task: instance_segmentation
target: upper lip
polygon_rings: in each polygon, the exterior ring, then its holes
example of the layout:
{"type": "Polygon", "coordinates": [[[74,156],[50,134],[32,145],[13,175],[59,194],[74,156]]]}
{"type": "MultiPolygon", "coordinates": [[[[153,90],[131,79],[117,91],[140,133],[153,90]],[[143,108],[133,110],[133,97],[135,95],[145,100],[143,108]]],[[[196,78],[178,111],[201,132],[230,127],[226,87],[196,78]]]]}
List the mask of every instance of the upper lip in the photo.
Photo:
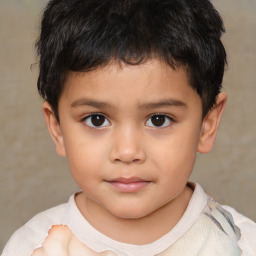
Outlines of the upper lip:
{"type": "Polygon", "coordinates": [[[117,182],[129,184],[128,183],[142,182],[146,182],[148,181],[138,177],[133,177],[129,178],[120,177],[115,179],[110,180],[110,182],[117,182]]]}

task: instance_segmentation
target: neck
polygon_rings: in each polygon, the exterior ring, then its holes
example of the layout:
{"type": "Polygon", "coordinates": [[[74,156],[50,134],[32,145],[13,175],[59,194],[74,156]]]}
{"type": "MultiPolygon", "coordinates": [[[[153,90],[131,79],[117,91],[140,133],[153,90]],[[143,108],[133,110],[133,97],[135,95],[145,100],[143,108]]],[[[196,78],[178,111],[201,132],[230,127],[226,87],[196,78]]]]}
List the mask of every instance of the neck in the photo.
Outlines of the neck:
{"type": "Polygon", "coordinates": [[[172,230],[182,217],[186,209],[193,192],[190,187],[186,187],[181,194],[172,201],[148,215],[141,218],[127,219],[117,217],[106,211],[102,211],[102,207],[93,202],[82,193],[78,194],[76,197],[76,203],[81,213],[92,226],[102,233],[110,238],[120,242],[139,245],[148,244],[153,242],[160,238],[172,230]]]}

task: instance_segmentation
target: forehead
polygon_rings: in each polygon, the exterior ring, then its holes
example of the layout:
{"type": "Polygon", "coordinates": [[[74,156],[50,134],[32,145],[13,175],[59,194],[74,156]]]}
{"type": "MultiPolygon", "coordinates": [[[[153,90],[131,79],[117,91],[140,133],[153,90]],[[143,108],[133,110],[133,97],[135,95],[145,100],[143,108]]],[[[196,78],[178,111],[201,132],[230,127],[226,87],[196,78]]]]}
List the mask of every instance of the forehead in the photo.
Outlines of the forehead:
{"type": "Polygon", "coordinates": [[[139,65],[128,65],[116,63],[112,63],[104,67],[99,68],[89,72],[80,73],[74,72],[69,74],[65,84],[64,90],[60,99],[65,99],[70,102],[79,101],[79,99],[88,98],[111,102],[112,103],[116,102],[120,104],[124,103],[124,99],[129,99],[130,103],[135,103],[142,106],[144,102],[153,102],[169,98],[174,98],[179,101],[186,101],[193,97],[201,99],[190,85],[186,70],[182,68],[172,69],[169,65],[157,60],[151,60],[139,65]]]}

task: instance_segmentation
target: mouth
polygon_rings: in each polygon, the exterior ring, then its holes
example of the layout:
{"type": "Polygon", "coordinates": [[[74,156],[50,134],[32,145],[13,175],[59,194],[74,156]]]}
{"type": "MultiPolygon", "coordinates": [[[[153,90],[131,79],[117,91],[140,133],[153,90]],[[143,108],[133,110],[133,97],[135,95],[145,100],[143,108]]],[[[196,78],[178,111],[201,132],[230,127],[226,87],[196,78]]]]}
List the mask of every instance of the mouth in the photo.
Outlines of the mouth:
{"type": "Polygon", "coordinates": [[[120,192],[126,193],[130,193],[137,192],[141,190],[150,184],[151,182],[137,177],[127,178],[123,178],[122,177],[108,181],[107,182],[114,188],[120,192]]]}

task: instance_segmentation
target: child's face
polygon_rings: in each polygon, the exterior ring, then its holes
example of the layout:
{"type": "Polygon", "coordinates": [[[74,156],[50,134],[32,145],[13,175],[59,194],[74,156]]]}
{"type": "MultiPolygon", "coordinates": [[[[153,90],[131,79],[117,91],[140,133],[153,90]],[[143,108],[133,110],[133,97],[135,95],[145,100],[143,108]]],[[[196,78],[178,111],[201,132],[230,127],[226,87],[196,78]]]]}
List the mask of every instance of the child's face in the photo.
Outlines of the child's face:
{"type": "MultiPolygon", "coordinates": [[[[118,217],[127,218],[139,218],[147,215],[170,203],[183,193],[188,179],[192,171],[202,134],[202,105],[201,98],[189,84],[186,72],[182,69],[175,70],[155,60],[138,66],[122,66],[115,64],[90,72],[70,75],[66,83],[65,88],[59,102],[60,130],[56,129],[54,133],[57,152],[67,157],[70,169],[73,177],[91,204],[118,217]]],[[[54,126],[58,126],[56,120],[54,126]]]]}

